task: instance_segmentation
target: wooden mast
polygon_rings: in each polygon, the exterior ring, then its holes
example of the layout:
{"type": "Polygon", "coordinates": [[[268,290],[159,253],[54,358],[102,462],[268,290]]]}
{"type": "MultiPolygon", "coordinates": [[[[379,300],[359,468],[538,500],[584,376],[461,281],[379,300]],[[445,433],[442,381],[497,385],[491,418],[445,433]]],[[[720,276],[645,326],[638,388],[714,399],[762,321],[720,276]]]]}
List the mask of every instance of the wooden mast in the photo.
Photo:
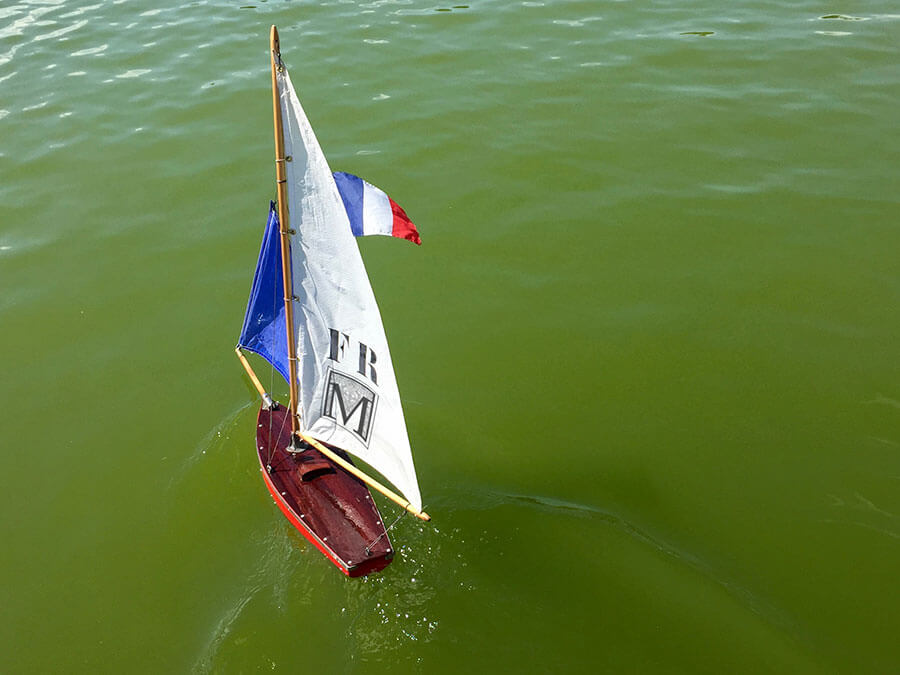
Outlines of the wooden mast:
{"type": "Polygon", "coordinates": [[[283,126],[278,83],[278,73],[283,70],[278,32],[276,26],[272,25],[270,33],[271,69],[273,104],[278,215],[280,225],[282,266],[288,355],[292,443],[299,429],[298,406],[298,386],[296,344],[294,333],[293,312],[293,295],[290,253],[290,227],[288,210],[283,126]]]}
{"type": "MultiPolygon", "coordinates": [[[[345,470],[422,520],[431,520],[428,514],[415,508],[412,504],[354,466],[314,439],[300,432],[298,410],[298,387],[296,345],[293,327],[293,295],[290,253],[290,227],[288,210],[283,125],[278,82],[278,75],[284,68],[281,58],[279,37],[276,26],[272,25],[270,33],[271,66],[273,101],[277,195],[281,238],[281,249],[289,370],[291,434],[292,444],[299,439],[315,448],[345,470]]],[[[239,350],[235,350],[248,373],[253,372],[239,350]]],[[[256,387],[256,377],[251,375],[256,387]]]]}

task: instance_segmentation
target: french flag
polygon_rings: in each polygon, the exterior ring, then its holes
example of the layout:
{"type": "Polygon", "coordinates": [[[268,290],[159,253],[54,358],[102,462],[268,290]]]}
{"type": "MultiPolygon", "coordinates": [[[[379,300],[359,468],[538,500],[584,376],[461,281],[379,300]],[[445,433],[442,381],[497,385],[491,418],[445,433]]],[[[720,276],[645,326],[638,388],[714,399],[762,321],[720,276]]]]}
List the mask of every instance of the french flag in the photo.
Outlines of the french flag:
{"type": "Polygon", "coordinates": [[[343,172],[334,172],[333,175],[350,221],[352,231],[355,236],[374,235],[386,235],[406,239],[421,246],[421,238],[415,226],[402,208],[398,205],[383,191],[357,176],[343,172]]]}

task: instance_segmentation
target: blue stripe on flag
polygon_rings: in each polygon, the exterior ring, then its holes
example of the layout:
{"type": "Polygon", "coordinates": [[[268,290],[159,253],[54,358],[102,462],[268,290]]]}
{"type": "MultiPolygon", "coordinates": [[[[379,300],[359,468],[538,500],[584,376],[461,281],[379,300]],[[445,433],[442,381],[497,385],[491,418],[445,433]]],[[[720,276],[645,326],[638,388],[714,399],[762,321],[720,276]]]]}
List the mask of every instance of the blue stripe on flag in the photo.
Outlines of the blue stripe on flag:
{"type": "Polygon", "coordinates": [[[357,176],[343,172],[334,172],[333,175],[350,221],[351,229],[354,236],[363,236],[363,181],[357,176]]]}

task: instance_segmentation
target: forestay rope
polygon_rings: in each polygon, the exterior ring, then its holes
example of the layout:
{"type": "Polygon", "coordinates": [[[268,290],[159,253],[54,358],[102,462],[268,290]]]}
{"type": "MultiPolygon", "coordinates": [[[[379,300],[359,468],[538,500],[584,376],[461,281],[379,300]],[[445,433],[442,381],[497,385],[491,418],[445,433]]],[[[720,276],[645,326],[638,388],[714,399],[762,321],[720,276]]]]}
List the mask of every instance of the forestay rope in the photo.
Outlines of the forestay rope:
{"type": "Polygon", "coordinates": [[[366,556],[370,556],[370,549],[389,533],[389,531],[393,529],[396,524],[407,514],[407,510],[403,509],[400,514],[389,527],[385,528],[384,532],[377,537],[365,547],[366,556]]]}

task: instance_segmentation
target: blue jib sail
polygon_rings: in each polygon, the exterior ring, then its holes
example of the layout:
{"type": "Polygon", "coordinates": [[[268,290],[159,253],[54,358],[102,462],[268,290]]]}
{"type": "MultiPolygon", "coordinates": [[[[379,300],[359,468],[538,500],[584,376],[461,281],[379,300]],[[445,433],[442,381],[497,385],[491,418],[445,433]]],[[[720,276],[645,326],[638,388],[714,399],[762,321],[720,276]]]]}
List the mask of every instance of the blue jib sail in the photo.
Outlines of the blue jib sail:
{"type": "Polygon", "coordinates": [[[280,236],[280,227],[275,203],[270,201],[270,209],[239,342],[239,346],[263,357],[289,382],[289,375],[280,236]]]}

